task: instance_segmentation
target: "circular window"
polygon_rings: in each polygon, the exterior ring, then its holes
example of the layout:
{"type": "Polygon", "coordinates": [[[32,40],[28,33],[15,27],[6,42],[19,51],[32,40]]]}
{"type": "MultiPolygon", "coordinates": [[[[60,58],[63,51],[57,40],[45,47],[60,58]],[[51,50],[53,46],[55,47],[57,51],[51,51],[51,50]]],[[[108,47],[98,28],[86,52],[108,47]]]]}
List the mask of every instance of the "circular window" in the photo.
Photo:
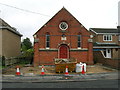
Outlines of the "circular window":
{"type": "Polygon", "coordinates": [[[66,30],[68,28],[68,24],[66,22],[62,22],[59,24],[59,28],[62,30],[66,30]]]}

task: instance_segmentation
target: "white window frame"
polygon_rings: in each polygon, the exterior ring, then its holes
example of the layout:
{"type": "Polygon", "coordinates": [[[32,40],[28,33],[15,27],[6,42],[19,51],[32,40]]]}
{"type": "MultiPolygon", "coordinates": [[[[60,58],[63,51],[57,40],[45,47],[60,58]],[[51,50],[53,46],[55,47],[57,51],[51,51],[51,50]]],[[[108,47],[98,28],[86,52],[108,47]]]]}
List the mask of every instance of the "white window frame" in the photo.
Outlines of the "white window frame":
{"type": "Polygon", "coordinates": [[[112,35],[103,35],[103,41],[112,41],[112,35]],[[106,36],[106,40],[105,38],[106,36]]]}
{"type": "Polygon", "coordinates": [[[59,24],[59,28],[64,31],[68,29],[68,24],[66,22],[62,22],[59,24]],[[64,28],[61,26],[65,25],[67,27],[64,28]]]}
{"type": "Polygon", "coordinates": [[[48,34],[46,34],[46,49],[50,49],[50,35],[48,34]],[[49,35],[49,42],[47,39],[49,35]],[[47,44],[49,43],[49,48],[47,44]]]}

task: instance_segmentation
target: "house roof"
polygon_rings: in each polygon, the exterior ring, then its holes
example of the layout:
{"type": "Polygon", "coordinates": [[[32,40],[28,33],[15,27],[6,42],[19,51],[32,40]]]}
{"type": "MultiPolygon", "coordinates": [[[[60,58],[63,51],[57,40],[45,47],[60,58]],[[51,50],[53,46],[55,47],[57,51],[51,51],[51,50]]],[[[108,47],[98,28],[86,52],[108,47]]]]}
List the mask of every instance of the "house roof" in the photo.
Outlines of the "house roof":
{"type": "Polygon", "coordinates": [[[18,35],[18,36],[22,36],[23,35],[19,33],[16,29],[17,28],[12,27],[2,19],[0,17],[0,30],[2,30],[6,29],[18,35]]]}
{"type": "Polygon", "coordinates": [[[100,43],[97,42],[93,43],[93,48],[120,48],[120,46],[118,44],[114,43],[100,43]]]}
{"type": "Polygon", "coordinates": [[[118,34],[118,29],[116,28],[90,28],[89,30],[95,33],[96,34],[118,34]]]}

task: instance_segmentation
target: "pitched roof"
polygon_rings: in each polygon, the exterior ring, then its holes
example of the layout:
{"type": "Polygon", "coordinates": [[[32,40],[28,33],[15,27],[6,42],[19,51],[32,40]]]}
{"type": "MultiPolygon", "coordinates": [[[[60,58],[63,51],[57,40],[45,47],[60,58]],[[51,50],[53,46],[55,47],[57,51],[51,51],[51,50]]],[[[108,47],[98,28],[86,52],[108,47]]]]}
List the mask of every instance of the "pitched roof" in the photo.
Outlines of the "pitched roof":
{"type": "Polygon", "coordinates": [[[107,34],[107,33],[112,34],[115,33],[113,34],[118,34],[118,29],[116,28],[117,29],[113,28],[90,28],[89,30],[97,34],[103,33],[107,34]]]}
{"type": "Polygon", "coordinates": [[[33,33],[33,37],[38,31],[39,33],[39,30],[41,30],[47,23],[51,20],[58,14],[63,10],[64,10],[70,14],[73,18],[75,18],[76,21],[82,25],[82,27],[83,27],[88,31],[76,18],[64,7],[56,13],[49,21],[48,19],[48,22],[46,22],[34,35],[33,33]]]}
{"type": "Polygon", "coordinates": [[[17,28],[12,27],[2,19],[0,17],[0,30],[2,30],[6,29],[20,36],[21,36],[23,35],[19,33],[16,29],[17,28]]]}

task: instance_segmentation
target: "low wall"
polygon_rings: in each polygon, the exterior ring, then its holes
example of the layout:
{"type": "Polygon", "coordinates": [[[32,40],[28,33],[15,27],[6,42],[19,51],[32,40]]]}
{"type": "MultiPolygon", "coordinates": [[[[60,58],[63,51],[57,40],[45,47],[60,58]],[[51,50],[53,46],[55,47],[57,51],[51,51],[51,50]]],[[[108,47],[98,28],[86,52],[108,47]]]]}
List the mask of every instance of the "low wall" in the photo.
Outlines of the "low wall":
{"type": "Polygon", "coordinates": [[[92,59],[94,59],[94,63],[103,63],[101,64],[106,65],[116,69],[120,69],[120,59],[106,58],[105,59],[100,51],[94,51],[93,54],[94,58],[92,59]]]}

